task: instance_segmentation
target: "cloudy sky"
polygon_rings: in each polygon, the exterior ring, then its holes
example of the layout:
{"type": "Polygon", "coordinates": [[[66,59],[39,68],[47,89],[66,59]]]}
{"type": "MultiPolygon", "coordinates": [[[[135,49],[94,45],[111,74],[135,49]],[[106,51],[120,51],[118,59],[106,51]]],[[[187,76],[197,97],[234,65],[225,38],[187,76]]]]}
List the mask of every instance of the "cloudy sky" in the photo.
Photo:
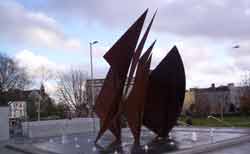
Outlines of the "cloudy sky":
{"type": "Polygon", "coordinates": [[[108,67],[107,63],[103,60],[102,56],[136,19],[146,8],[150,8],[147,18],[147,25],[154,12],[158,7],[158,12],[146,45],[147,47],[154,39],[158,39],[153,52],[153,62],[151,67],[154,68],[175,44],[180,51],[185,65],[187,77],[187,87],[208,87],[212,83],[219,85],[232,82],[239,83],[244,73],[250,70],[250,1],[248,0],[181,0],[125,0],[27,0],[8,0],[0,2],[0,51],[4,52],[17,59],[21,65],[27,66],[30,74],[35,75],[39,74],[39,68],[45,68],[55,71],[67,69],[74,66],[82,67],[86,72],[90,72],[89,61],[89,42],[97,40],[100,42],[93,46],[94,62],[94,71],[95,77],[104,77],[108,67]],[[237,45],[241,48],[232,48],[237,45]]]}

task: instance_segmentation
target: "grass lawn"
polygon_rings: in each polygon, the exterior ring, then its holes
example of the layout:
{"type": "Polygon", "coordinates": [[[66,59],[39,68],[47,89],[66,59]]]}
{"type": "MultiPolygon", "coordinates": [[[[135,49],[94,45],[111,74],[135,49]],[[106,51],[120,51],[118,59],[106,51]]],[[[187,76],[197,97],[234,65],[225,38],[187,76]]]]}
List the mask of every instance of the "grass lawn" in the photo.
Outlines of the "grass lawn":
{"type": "MultiPolygon", "coordinates": [[[[192,122],[193,126],[199,126],[216,127],[249,127],[250,129],[250,116],[225,116],[221,122],[220,120],[222,119],[219,117],[215,117],[219,120],[217,120],[213,118],[192,118],[192,122]]],[[[178,120],[185,122],[187,118],[185,117],[180,117],[180,119],[178,120]]]]}

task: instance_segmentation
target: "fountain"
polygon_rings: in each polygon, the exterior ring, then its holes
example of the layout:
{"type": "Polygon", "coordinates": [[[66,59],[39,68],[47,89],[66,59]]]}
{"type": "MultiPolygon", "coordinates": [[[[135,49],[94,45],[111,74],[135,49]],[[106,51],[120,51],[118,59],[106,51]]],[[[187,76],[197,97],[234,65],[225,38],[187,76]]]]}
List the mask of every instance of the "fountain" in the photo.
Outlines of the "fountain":
{"type": "Polygon", "coordinates": [[[210,138],[210,142],[213,143],[214,143],[214,128],[210,128],[209,134],[210,138]]]}
{"type": "Polygon", "coordinates": [[[94,145],[92,148],[93,153],[94,152],[98,151],[97,150],[97,149],[94,145]]]}
{"type": "MultiPolygon", "coordinates": [[[[89,131],[84,130],[79,134],[67,134],[67,123],[65,120],[65,126],[62,133],[61,141],[62,145],[58,140],[42,143],[35,145],[40,149],[62,154],[76,154],[82,152],[90,154],[103,153],[111,154],[126,153],[142,154],[151,153],[160,154],[182,150],[193,150],[194,147],[200,147],[204,146],[205,148],[212,143],[227,140],[241,136],[243,134],[231,133],[219,133],[212,128],[208,130],[203,128],[195,131],[195,128],[185,127],[185,129],[179,130],[174,127],[181,112],[185,96],[186,82],[185,69],[179,51],[175,45],[154,70],[150,70],[152,54],[151,53],[155,43],[154,41],[147,50],[140,56],[155,16],[155,13],[140,42],[138,41],[143,24],[147,14],[147,9],[117,42],[110,49],[104,56],[110,67],[100,92],[95,103],[95,112],[100,119],[101,123],[98,133],[95,132],[95,123],[93,118],[93,130],[89,131]],[[123,95],[123,91],[126,91],[126,84],[130,84],[133,74],[136,74],[131,92],[123,95]],[[122,115],[123,111],[128,124],[129,128],[121,128],[122,115]],[[137,68],[136,73],[132,68],[137,68]],[[116,142],[111,143],[115,139],[116,142]]],[[[209,115],[209,118],[217,119],[209,115]]]]}
{"type": "Polygon", "coordinates": [[[236,129],[230,129],[222,130],[224,129],[206,128],[175,127],[171,132],[168,138],[155,138],[155,135],[151,134],[149,130],[144,129],[142,134],[141,141],[141,146],[133,145],[133,138],[130,137],[130,130],[127,128],[123,128],[122,133],[123,139],[121,144],[115,144],[111,145],[109,143],[112,139],[112,135],[107,133],[99,144],[96,145],[91,142],[95,139],[92,133],[92,131],[79,134],[67,134],[67,141],[63,145],[61,142],[61,137],[52,137],[46,142],[43,141],[34,145],[38,148],[44,150],[61,154],[67,154],[69,153],[74,154],[78,154],[80,151],[85,153],[92,154],[99,154],[104,153],[109,154],[113,154],[117,151],[119,153],[125,153],[140,154],[153,153],[160,154],[182,150],[186,150],[204,147],[226,141],[246,135],[246,132],[241,131],[236,129]]]}
{"type": "Polygon", "coordinates": [[[149,149],[148,145],[145,145],[144,148],[144,149],[146,153],[149,149]]]}
{"type": "Polygon", "coordinates": [[[61,143],[64,144],[66,144],[67,138],[65,135],[62,135],[61,139],[61,143]]]}
{"type": "Polygon", "coordinates": [[[80,148],[80,145],[76,143],[75,146],[75,148],[80,148]]]}
{"type": "Polygon", "coordinates": [[[61,129],[62,132],[61,141],[62,144],[66,144],[68,140],[67,139],[67,126],[68,128],[67,121],[69,119],[65,119],[63,122],[63,125],[61,129]]]}
{"type": "Polygon", "coordinates": [[[193,142],[196,142],[197,140],[197,133],[196,132],[192,132],[192,137],[191,138],[193,142]]]}
{"type": "Polygon", "coordinates": [[[74,141],[77,142],[78,141],[78,137],[74,137],[74,141]]]}
{"type": "Polygon", "coordinates": [[[54,143],[54,141],[51,137],[51,139],[49,139],[49,143],[54,143]]]}

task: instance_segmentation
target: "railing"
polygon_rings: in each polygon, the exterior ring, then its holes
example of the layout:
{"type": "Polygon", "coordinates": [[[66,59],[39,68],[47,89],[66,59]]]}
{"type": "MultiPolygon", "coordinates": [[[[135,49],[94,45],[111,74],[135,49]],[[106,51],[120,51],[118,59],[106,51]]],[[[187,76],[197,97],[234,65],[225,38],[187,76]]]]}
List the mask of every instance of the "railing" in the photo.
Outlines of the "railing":
{"type": "Polygon", "coordinates": [[[222,120],[210,115],[210,116],[207,117],[208,119],[211,118],[221,123],[231,127],[233,128],[234,126],[231,124],[227,122],[222,120]]]}
{"type": "Polygon", "coordinates": [[[178,120],[178,124],[181,124],[185,126],[193,126],[182,121],[178,120]]]}

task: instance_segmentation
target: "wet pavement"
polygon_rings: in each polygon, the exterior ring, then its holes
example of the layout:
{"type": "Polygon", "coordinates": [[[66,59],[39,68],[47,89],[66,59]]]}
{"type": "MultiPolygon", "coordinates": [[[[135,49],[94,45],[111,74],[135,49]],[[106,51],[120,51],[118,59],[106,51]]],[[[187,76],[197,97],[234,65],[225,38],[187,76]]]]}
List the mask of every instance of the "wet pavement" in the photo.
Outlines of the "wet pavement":
{"type": "Polygon", "coordinates": [[[9,149],[4,146],[8,143],[4,142],[0,142],[0,154],[24,154],[24,153],[9,149]]]}
{"type": "Polygon", "coordinates": [[[0,154],[26,154],[21,152],[20,152],[13,150],[3,147],[1,148],[0,146],[0,154]]]}
{"type": "Polygon", "coordinates": [[[154,140],[155,137],[153,133],[143,128],[141,140],[141,146],[133,146],[133,139],[132,135],[128,129],[123,129],[122,136],[123,136],[123,140],[121,145],[109,145],[113,139],[111,134],[106,134],[101,140],[97,146],[94,145],[93,141],[95,137],[92,132],[88,133],[84,133],[71,135],[67,135],[58,137],[53,137],[45,139],[42,141],[37,143],[33,143],[34,146],[40,149],[49,151],[61,154],[69,154],[67,153],[76,154],[83,153],[92,154],[108,154],[121,153],[128,154],[126,153],[142,154],[149,153],[161,154],[169,152],[181,151],[185,151],[186,149],[190,149],[206,145],[212,144],[216,144],[227,140],[239,138],[245,136],[249,133],[248,129],[231,129],[197,128],[175,128],[171,133],[169,139],[161,140],[154,140]]]}
{"type": "Polygon", "coordinates": [[[249,154],[250,152],[250,141],[245,143],[244,143],[230,147],[226,148],[219,149],[209,153],[210,154],[249,154]]]}

